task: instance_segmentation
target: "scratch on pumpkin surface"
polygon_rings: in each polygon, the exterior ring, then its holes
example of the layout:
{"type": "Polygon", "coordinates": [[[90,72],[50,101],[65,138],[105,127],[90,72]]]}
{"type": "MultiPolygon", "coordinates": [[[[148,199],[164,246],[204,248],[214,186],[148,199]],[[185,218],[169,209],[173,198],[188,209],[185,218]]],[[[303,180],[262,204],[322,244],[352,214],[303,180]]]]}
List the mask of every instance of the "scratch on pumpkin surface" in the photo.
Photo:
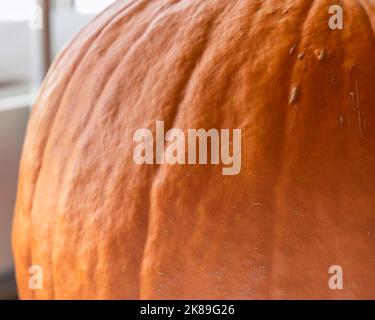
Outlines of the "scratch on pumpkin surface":
{"type": "Polygon", "coordinates": [[[290,132],[292,132],[294,127],[295,122],[298,110],[298,104],[295,108],[295,112],[294,112],[291,124],[289,130],[290,128],[290,132]]]}
{"type": "Polygon", "coordinates": [[[292,55],[295,49],[296,49],[296,45],[294,44],[291,48],[289,52],[289,55],[292,55]]]}
{"type": "Polygon", "coordinates": [[[321,61],[325,58],[326,54],[325,49],[316,49],[314,52],[315,55],[318,60],[321,61]]]}
{"type": "Polygon", "coordinates": [[[360,102],[360,92],[358,78],[358,69],[355,65],[350,68],[349,78],[350,76],[351,89],[350,93],[353,109],[353,113],[356,113],[356,120],[359,131],[359,136],[361,139],[365,139],[364,134],[363,121],[363,117],[360,102]]]}
{"type": "Polygon", "coordinates": [[[293,104],[297,101],[298,97],[298,86],[297,88],[296,86],[292,88],[290,96],[289,103],[290,104],[292,105],[293,104]]]}
{"type": "Polygon", "coordinates": [[[353,103],[354,105],[354,100],[355,94],[352,90],[350,93],[350,95],[353,103]]]}
{"type": "Polygon", "coordinates": [[[270,10],[269,13],[271,15],[273,15],[277,13],[279,9],[280,8],[274,8],[270,10]]]}
{"type": "Polygon", "coordinates": [[[340,123],[340,127],[343,128],[344,128],[344,123],[345,119],[344,116],[340,115],[339,119],[340,123]]]}
{"type": "Polygon", "coordinates": [[[356,105],[358,120],[359,129],[360,133],[360,137],[363,139],[364,138],[363,134],[362,117],[360,105],[359,94],[359,87],[357,78],[355,83],[356,97],[356,105]]]}
{"type": "Polygon", "coordinates": [[[294,5],[289,5],[288,7],[284,8],[285,9],[281,12],[284,14],[288,13],[291,8],[292,10],[293,6],[294,5]]]}

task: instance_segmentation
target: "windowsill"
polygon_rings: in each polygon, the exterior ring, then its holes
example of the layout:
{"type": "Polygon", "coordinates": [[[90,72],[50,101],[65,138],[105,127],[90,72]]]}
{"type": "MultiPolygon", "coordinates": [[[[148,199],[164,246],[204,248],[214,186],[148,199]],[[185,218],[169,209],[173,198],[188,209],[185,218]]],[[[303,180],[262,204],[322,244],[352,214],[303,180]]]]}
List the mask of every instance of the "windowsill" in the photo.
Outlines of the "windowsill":
{"type": "Polygon", "coordinates": [[[27,108],[32,106],[34,102],[35,98],[35,94],[33,93],[27,93],[29,94],[18,95],[4,98],[0,98],[0,112],[10,110],[22,108],[27,108]]]}

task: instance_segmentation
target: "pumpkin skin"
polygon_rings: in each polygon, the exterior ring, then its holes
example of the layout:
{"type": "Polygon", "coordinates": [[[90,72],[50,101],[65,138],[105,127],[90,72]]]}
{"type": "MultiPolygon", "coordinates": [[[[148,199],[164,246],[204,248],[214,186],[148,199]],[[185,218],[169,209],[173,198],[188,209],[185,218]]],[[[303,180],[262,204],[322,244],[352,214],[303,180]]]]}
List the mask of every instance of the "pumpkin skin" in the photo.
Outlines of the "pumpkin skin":
{"type": "Polygon", "coordinates": [[[375,295],[375,80],[375,5],[369,1],[341,1],[345,13],[344,30],[330,30],[328,26],[330,1],[180,0],[138,0],[117,2],[88,25],[57,58],[44,82],[32,113],[22,156],[13,233],[13,244],[19,293],[22,299],[373,299],[375,295]],[[222,176],[220,166],[184,165],[136,165],[133,161],[133,132],[140,128],[154,128],[155,120],[164,120],[167,128],[242,128],[242,169],[238,176],[222,176]],[[328,285],[330,265],[341,265],[344,273],[344,290],[331,290],[328,285]],[[28,285],[30,265],[43,267],[43,290],[31,290],[28,285]]]}

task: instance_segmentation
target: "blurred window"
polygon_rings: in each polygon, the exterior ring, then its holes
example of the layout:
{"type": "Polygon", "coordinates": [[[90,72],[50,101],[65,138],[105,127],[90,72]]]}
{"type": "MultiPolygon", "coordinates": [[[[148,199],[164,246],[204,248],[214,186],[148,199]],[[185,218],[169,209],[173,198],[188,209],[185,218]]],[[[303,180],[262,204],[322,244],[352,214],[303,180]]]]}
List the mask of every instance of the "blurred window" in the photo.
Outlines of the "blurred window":
{"type": "Polygon", "coordinates": [[[5,97],[28,93],[31,79],[31,58],[28,53],[31,49],[30,37],[31,33],[28,23],[32,17],[35,3],[30,0],[13,0],[9,1],[0,1],[0,38],[1,42],[0,59],[0,99],[5,97]]]}
{"type": "MultiPolygon", "coordinates": [[[[38,54],[38,41],[35,37],[37,32],[30,26],[34,18],[35,20],[36,0],[0,0],[0,39],[2,43],[0,53],[0,99],[21,95],[33,94],[35,87],[35,83],[39,83],[35,74],[37,74],[35,69],[40,67],[35,59],[38,54]]],[[[76,33],[98,13],[116,1],[114,0],[50,0],[50,31],[50,44],[52,57],[56,56],[61,49],[72,37],[76,33]]]]}
{"type": "Polygon", "coordinates": [[[97,13],[103,10],[114,2],[116,1],[114,0],[75,0],[75,7],[78,12],[82,14],[92,14],[97,13]]]}

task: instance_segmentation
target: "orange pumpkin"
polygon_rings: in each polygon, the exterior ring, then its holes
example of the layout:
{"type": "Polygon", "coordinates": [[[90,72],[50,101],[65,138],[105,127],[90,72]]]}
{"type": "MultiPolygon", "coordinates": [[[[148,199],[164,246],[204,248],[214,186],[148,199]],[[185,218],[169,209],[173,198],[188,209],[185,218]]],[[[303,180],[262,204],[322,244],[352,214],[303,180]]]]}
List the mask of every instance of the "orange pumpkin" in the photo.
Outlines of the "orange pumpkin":
{"type": "Polygon", "coordinates": [[[331,30],[328,26],[330,0],[265,1],[245,0],[125,0],[117,2],[88,25],[57,58],[44,82],[30,119],[21,165],[13,235],[13,242],[19,293],[23,299],[197,299],[301,299],[375,298],[375,47],[375,7],[372,1],[341,1],[344,11],[344,30],[331,30]],[[133,134],[139,128],[153,128],[156,120],[164,120],[167,128],[237,128],[242,130],[242,169],[238,175],[223,176],[220,167],[212,165],[136,165],[132,157],[134,147],[133,134]],[[331,265],[341,265],[344,275],[343,290],[333,290],[328,285],[331,265]],[[29,268],[37,264],[43,271],[43,289],[31,290],[29,268]]]}

